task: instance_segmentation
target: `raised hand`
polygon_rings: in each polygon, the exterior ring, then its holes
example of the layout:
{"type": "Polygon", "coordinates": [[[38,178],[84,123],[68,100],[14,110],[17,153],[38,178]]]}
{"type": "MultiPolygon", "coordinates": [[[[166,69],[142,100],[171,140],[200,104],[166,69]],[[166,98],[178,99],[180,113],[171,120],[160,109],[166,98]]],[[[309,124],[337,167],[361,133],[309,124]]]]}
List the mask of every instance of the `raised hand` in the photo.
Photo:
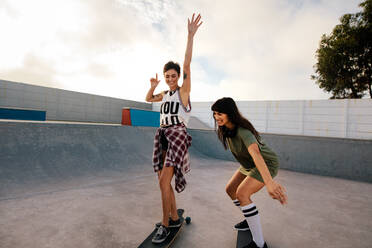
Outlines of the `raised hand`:
{"type": "Polygon", "coordinates": [[[193,18],[195,18],[195,13],[192,15],[191,22],[189,18],[188,20],[188,31],[189,35],[195,36],[194,35],[200,26],[203,22],[201,20],[201,16],[199,13],[198,16],[197,15],[196,19],[193,18]]]}
{"type": "Polygon", "coordinates": [[[151,78],[150,80],[151,84],[151,88],[156,88],[158,85],[160,81],[159,79],[158,81],[158,75],[156,72],[156,78],[151,78]]]}

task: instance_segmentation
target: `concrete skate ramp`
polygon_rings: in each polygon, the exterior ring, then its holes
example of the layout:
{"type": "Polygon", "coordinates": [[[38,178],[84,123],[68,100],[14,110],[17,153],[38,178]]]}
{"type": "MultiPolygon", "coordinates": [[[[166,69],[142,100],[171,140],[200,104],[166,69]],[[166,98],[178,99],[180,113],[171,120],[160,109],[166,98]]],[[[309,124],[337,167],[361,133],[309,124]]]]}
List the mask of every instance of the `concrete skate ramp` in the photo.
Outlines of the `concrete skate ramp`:
{"type": "MultiPolygon", "coordinates": [[[[155,223],[161,219],[161,203],[157,180],[151,165],[152,146],[155,128],[145,128],[110,125],[56,124],[38,123],[0,122],[0,247],[26,247],[30,248],[51,247],[109,248],[137,247],[153,229],[155,223]]],[[[269,197],[265,189],[256,194],[253,198],[260,212],[265,239],[271,247],[369,247],[372,242],[372,211],[370,207],[372,203],[372,184],[281,170],[276,180],[286,187],[289,197],[289,205],[284,207],[269,197]]],[[[236,235],[233,225],[241,220],[242,215],[225,194],[225,185],[238,166],[229,153],[225,151],[213,131],[189,130],[193,138],[193,144],[190,150],[192,171],[186,176],[188,184],[185,191],[176,195],[178,207],[182,207],[192,219],[192,224],[184,228],[173,247],[192,248],[197,247],[235,247],[236,235]]],[[[269,140],[283,159],[287,153],[280,145],[283,141],[269,140]]],[[[291,158],[285,161],[291,164],[291,158]]],[[[305,148],[312,149],[312,145],[305,148]]],[[[294,148],[298,149],[299,143],[294,148]]]]}
{"type": "MultiPolygon", "coordinates": [[[[25,188],[29,194],[31,188],[40,191],[45,183],[58,184],[64,183],[75,178],[93,177],[107,175],[107,177],[121,173],[125,175],[131,175],[141,172],[152,172],[151,164],[153,144],[153,139],[156,128],[150,127],[136,127],[116,125],[61,124],[51,123],[0,122],[0,198],[13,197],[22,193],[25,188]]],[[[331,176],[368,182],[372,182],[372,158],[370,154],[372,147],[372,141],[364,140],[340,139],[264,134],[263,138],[278,155],[281,162],[281,168],[326,176],[331,176]]],[[[197,159],[206,159],[210,158],[228,161],[235,161],[231,153],[224,150],[214,131],[190,129],[189,133],[193,138],[192,146],[190,150],[191,157],[197,159]]]]}
{"type": "MultiPolygon", "coordinates": [[[[108,177],[119,174],[132,175],[146,171],[147,173],[152,171],[152,159],[153,139],[156,129],[151,127],[137,127],[114,125],[55,124],[41,123],[1,122],[0,127],[1,140],[0,159],[0,198],[14,197],[18,195],[29,194],[34,191],[38,192],[50,190],[50,184],[64,188],[75,178],[91,178],[104,175],[108,177]],[[48,183],[48,189],[41,188],[48,183]]],[[[195,158],[209,158],[204,154],[193,147],[190,150],[190,155],[195,158]]],[[[228,157],[233,158],[218,145],[214,151],[220,155],[216,157],[223,158],[223,154],[228,157]]],[[[209,138],[215,143],[219,142],[213,133],[209,138]]],[[[200,147],[201,140],[195,142],[195,147],[200,147]]]]}

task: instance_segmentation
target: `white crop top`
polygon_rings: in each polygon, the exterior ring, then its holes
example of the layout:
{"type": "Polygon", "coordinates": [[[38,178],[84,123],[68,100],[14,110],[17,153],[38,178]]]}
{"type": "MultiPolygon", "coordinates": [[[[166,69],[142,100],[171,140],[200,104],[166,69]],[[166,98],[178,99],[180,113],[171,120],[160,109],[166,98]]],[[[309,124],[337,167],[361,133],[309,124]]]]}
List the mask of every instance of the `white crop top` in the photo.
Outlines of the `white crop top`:
{"type": "Polygon", "coordinates": [[[160,126],[168,126],[183,123],[187,126],[189,120],[191,108],[191,104],[188,98],[188,103],[186,107],[182,104],[179,88],[174,91],[166,91],[163,97],[162,102],[160,109],[160,126]]]}

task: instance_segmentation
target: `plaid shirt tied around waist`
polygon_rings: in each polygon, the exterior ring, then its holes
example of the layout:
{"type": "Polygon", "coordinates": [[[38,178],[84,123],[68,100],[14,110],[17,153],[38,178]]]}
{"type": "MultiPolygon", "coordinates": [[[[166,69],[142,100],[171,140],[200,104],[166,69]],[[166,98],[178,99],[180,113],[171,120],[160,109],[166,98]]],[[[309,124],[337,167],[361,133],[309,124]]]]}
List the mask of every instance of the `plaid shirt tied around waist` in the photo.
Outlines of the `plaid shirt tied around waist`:
{"type": "Polygon", "coordinates": [[[190,171],[190,162],[189,158],[188,149],[191,145],[192,138],[187,132],[186,128],[183,123],[168,127],[161,127],[157,129],[154,140],[153,163],[154,171],[157,172],[163,168],[163,162],[165,167],[173,166],[175,167],[174,171],[175,177],[175,188],[178,193],[182,192],[186,186],[186,181],[183,175],[190,171]],[[164,134],[168,142],[168,148],[166,152],[166,156],[164,161],[162,161],[162,153],[163,149],[160,141],[161,133],[164,134]]]}

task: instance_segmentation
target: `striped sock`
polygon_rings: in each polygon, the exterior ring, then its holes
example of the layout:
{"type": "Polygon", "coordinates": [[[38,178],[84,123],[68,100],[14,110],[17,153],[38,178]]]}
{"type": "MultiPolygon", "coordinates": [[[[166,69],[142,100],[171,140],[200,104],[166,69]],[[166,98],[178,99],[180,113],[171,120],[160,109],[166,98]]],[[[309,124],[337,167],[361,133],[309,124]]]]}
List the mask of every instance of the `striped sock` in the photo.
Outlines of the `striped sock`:
{"type": "Polygon", "coordinates": [[[238,199],[234,199],[236,200],[233,200],[234,205],[235,205],[240,208],[240,203],[238,199]]]}
{"type": "Polygon", "coordinates": [[[254,203],[244,206],[240,207],[247,221],[251,231],[254,242],[256,243],[258,247],[263,247],[264,245],[264,241],[261,224],[260,221],[260,217],[257,209],[254,203]]]}

